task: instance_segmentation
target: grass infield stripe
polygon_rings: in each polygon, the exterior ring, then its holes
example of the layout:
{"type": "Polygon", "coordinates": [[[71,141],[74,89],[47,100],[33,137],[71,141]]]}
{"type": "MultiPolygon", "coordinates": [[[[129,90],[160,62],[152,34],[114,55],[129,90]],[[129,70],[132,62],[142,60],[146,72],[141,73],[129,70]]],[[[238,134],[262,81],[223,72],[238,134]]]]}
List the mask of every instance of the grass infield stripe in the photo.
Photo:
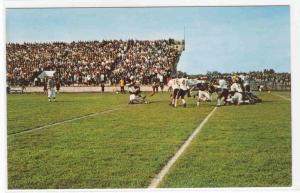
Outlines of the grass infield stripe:
{"type": "Polygon", "coordinates": [[[31,132],[54,126],[59,125],[70,122],[86,118],[96,116],[100,114],[103,114],[112,112],[120,109],[121,107],[120,105],[119,107],[112,109],[111,109],[104,111],[90,114],[74,118],[51,124],[46,125],[39,127],[34,128],[23,131],[18,132],[10,134],[7,135],[9,136],[13,136],[22,134],[31,132]]]}
{"type": "Polygon", "coordinates": [[[286,100],[291,101],[291,99],[277,94],[273,94],[272,92],[272,95],[279,97],[280,97],[286,100]]]}
{"type": "Polygon", "coordinates": [[[201,130],[206,123],[216,110],[219,107],[215,107],[205,118],[184,143],[180,148],[168,162],[156,176],[152,179],[150,185],[149,184],[148,188],[157,188],[160,183],[164,177],[168,172],[172,166],[176,161],[182,154],[187,148],[195,137],[201,130]]]}

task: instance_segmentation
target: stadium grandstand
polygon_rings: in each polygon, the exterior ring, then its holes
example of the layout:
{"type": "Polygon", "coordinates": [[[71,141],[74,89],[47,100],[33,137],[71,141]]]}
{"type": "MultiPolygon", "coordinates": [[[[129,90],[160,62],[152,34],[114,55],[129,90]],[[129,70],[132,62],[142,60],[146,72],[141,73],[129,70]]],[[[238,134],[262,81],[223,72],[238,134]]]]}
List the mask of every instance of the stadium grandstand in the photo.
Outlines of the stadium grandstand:
{"type": "MultiPolygon", "coordinates": [[[[56,81],[60,82],[61,86],[67,87],[72,86],[98,86],[102,84],[109,86],[116,86],[122,78],[128,83],[132,79],[138,80],[143,85],[151,85],[156,79],[158,74],[162,76],[165,85],[172,75],[188,74],[177,71],[177,65],[180,59],[182,53],[185,49],[185,40],[175,40],[170,38],[163,40],[113,40],[91,41],[74,41],[69,43],[63,42],[41,43],[7,43],[7,84],[10,86],[18,86],[27,87],[42,86],[46,83],[45,79],[38,77],[44,71],[56,71],[56,81]]],[[[208,77],[208,79],[216,79],[220,76],[230,77],[234,75],[241,75],[246,77],[250,82],[252,90],[259,90],[260,86],[267,90],[290,90],[291,86],[291,80],[290,73],[277,73],[272,69],[265,69],[261,71],[239,72],[228,73],[208,72],[206,74],[192,75],[187,75],[191,78],[208,77]]]]}
{"type": "Polygon", "coordinates": [[[81,41],[68,43],[64,42],[40,43],[7,43],[7,81],[9,85],[18,86],[42,86],[44,81],[37,76],[44,71],[56,71],[56,77],[60,82],[62,86],[81,86],[98,85],[102,82],[111,85],[115,85],[122,77],[126,81],[133,77],[145,85],[150,84],[157,73],[163,74],[166,82],[171,75],[176,73],[177,65],[184,47],[184,40],[180,41],[172,39],[166,40],[155,40],[151,41],[143,40],[129,40],[125,41],[121,40],[85,41],[81,41]]]}

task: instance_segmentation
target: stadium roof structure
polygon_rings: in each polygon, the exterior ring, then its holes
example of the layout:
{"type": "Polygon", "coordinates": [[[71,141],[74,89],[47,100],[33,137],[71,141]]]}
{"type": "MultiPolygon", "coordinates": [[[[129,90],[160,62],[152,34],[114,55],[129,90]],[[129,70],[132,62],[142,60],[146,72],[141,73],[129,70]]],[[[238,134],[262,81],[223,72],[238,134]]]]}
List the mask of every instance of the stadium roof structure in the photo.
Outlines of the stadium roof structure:
{"type": "Polygon", "coordinates": [[[53,77],[55,72],[57,71],[43,71],[42,73],[37,76],[42,79],[42,78],[49,77],[53,77]]]}

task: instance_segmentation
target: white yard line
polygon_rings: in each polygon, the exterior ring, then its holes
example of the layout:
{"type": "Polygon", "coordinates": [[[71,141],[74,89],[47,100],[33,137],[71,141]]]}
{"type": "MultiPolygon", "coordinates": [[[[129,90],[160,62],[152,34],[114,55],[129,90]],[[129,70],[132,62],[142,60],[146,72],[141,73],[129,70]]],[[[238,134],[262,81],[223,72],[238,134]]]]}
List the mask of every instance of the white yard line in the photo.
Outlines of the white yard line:
{"type": "Polygon", "coordinates": [[[277,94],[271,93],[271,94],[282,98],[286,100],[291,101],[291,99],[277,94]]]}
{"type": "Polygon", "coordinates": [[[51,124],[45,125],[40,127],[34,128],[28,130],[22,131],[16,133],[8,134],[8,136],[13,136],[22,134],[32,132],[38,130],[39,130],[50,127],[60,125],[66,123],[67,123],[78,120],[90,117],[97,116],[97,115],[109,113],[120,109],[121,108],[119,105],[119,107],[112,109],[104,111],[91,114],[78,117],[62,121],[51,124]]]}
{"type": "Polygon", "coordinates": [[[194,131],[175,154],[162,169],[151,181],[150,186],[149,184],[148,188],[157,188],[160,183],[164,177],[168,172],[172,166],[176,161],[188,147],[197,134],[198,134],[206,123],[216,110],[219,107],[215,107],[206,117],[201,123],[194,131]]]}

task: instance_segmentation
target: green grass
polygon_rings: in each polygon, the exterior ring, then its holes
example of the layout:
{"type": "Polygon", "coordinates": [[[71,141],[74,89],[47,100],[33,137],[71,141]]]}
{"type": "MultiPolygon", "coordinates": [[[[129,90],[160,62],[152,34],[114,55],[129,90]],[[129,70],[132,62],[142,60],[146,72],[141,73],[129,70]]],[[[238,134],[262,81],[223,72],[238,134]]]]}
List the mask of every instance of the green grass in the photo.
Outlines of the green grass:
{"type": "MultiPolygon", "coordinates": [[[[9,189],[62,188],[146,188],[152,179],[173,155],[199,124],[214,107],[215,101],[211,103],[202,103],[199,109],[192,98],[188,99],[188,108],[173,108],[168,106],[168,94],[158,94],[149,99],[153,102],[146,105],[127,105],[128,95],[80,93],[82,94],[59,94],[57,103],[49,103],[43,94],[8,95],[8,183],[9,189]],[[109,109],[113,109],[120,106],[120,110],[70,122],[26,133],[12,134],[22,131],[64,120],[109,109]]],[[[160,187],[212,187],[235,186],[286,186],[291,184],[291,139],[290,102],[267,93],[263,93],[263,99],[267,101],[257,105],[239,106],[229,106],[218,109],[182,157],[175,164],[168,176],[162,183],[160,187]]]]}
{"type": "Polygon", "coordinates": [[[275,91],[277,92],[272,92],[270,93],[274,94],[288,98],[291,98],[291,92],[285,92],[275,91]]]}
{"type": "Polygon", "coordinates": [[[161,187],[250,187],[256,186],[260,187],[279,186],[291,186],[291,109],[290,102],[279,97],[264,93],[263,95],[264,103],[251,106],[228,106],[219,108],[205,126],[202,131],[183,155],[172,168],[162,183],[161,187]]]}
{"type": "MultiPolygon", "coordinates": [[[[189,135],[192,131],[214,107],[207,104],[203,105],[201,109],[195,108],[194,104],[185,109],[181,108],[174,109],[168,106],[168,95],[155,95],[152,99],[153,103],[146,105],[126,105],[118,111],[75,121],[61,125],[18,135],[10,135],[8,139],[8,180],[9,188],[86,188],[130,188],[147,187],[151,180],[189,135]]],[[[81,94],[82,98],[98,97],[100,98],[89,102],[100,101],[101,97],[90,94],[81,94]]],[[[118,96],[127,101],[128,95],[111,95],[112,99],[118,96]]],[[[45,113],[35,116],[35,120],[44,119],[45,113]]],[[[20,96],[9,95],[11,103],[20,96]]],[[[94,106],[87,104],[89,100],[81,100],[86,102],[81,107],[94,106]]],[[[50,105],[45,101],[41,101],[39,105],[50,105]]],[[[34,113],[38,107],[34,106],[30,112],[34,113]]],[[[22,96],[32,98],[31,94],[22,96]]],[[[75,95],[68,95],[71,100],[75,95]]],[[[63,112],[67,114],[72,114],[72,112],[63,112]]],[[[69,111],[69,109],[63,109],[63,111],[69,111]]],[[[75,104],[79,102],[74,99],[75,104]]]]}
{"type": "Polygon", "coordinates": [[[34,94],[12,95],[8,95],[8,101],[7,99],[8,109],[8,134],[15,133],[34,128],[48,124],[57,122],[93,113],[107,110],[114,106],[122,104],[127,103],[127,98],[123,95],[114,95],[114,97],[108,97],[108,93],[103,94],[101,93],[78,93],[76,94],[59,94],[57,97],[57,102],[48,102],[47,96],[42,94],[34,94]]]}

